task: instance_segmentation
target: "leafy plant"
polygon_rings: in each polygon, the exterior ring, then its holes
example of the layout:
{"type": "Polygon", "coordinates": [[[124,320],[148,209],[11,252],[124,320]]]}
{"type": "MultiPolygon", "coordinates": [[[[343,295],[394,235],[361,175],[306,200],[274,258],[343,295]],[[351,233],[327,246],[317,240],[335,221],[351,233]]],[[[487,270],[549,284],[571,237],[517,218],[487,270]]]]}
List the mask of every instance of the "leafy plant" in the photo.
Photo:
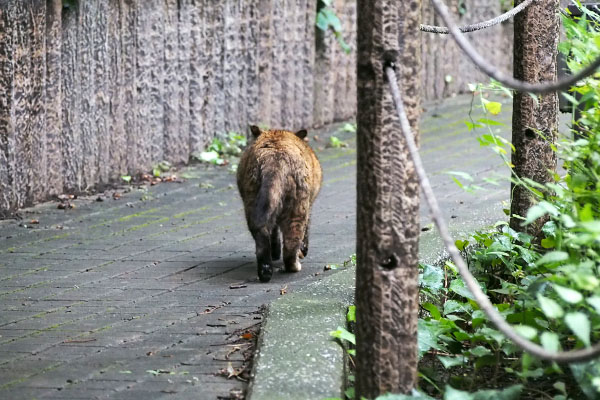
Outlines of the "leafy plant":
{"type": "MultiPolygon", "coordinates": [[[[512,183],[525,186],[537,201],[524,218],[523,225],[544,217],[549,218],[542,230],[544,236],[539,243],[529,235],[515,231],[503,220],[488,230],[476,231],[456,242],[470,269],[495,307],[519,334],[551,351],[588,347],[600,339],[600,111],[600,73],[596,73],[572,89],[566,97],[581,110],[581,118],[576,121],[577,138],[562,138],[554,148],[565,167],[565,173],[555,174],[553,182],[544,185],[512,175],[512,183]]],[[[421,305],[418,326],[419,375],[421,379],[421,391],[436,398],[451,399],[547,399],[562,400],[578,397],[600,398],[600,360],[564,366],[538,359],[522,351],[495,328],[480,309],[450,261],[440,265],[421,265],[419,278],[421,305]]],[[[466,124],[470,131],[481,129],[485,132],[478,138],[480,145],[492,149],[510,167],[509,153],[514,149],[510,143],[495,133],[498,123],[494,118],[502,112],[501,103],[490,100],[489,92],[510,96],[511,92],[493,81],[490,85],[470,85],[486,117],[474,119],[472,114],[466,124]]],[[[600,54],[600,36],[595,20],[564,18],[568,40],[559,47],[568,56],[567,63],[576,72],[600,54]]],[[[472,184],[471,176],[453,171],[453,176],[463,188],[472,184]]],[[[381,399],[420,398],[415,394],[411,396],[387,395],[381,399]]]]}
{"type": "Polygon", "coordinates": [[[205,151],[192,153],[192,158],[193,158],[199,161],[216,165],[226,165],[230,163],[230,160],[240,156],[247,144],[247,139],[244,135],[234,132],[229,132],[228,134],[216,137],[215,137],[207,147],[205,151]]]}
{"type": "Polygon", "coordinates": [[[350,46],[345,41],[343,37],[343,28],[340,20],[332,6],[333,0],[318,0],[316,23],[317,27],[324,32],[332,30],[340,46],[347,54],[352,51],[350,46]]]}
{"type": "Polygon", "coordinates": [[[346,147],[349,145],[348,144],[340,140],[338,137],[334,136],[330,136],[329,144],[328,142],[326,146],[326,147],[331,148],[339,148],[346,147]]]}

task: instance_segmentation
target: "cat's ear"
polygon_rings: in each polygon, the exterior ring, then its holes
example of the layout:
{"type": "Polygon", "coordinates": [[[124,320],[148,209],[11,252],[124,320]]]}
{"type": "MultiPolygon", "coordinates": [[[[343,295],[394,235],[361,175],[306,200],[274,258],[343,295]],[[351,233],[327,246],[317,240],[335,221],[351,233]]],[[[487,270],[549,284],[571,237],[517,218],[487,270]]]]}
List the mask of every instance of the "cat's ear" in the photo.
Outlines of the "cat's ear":
{"type": "Polygon", "coordinates": [[[253,137],[257,138],[262,132],[258,126],[252,125],[250,127],[251,134],[252,132],[253,137]]]}
{"type": "Polygon", "coordinates": [[[303,129],[296,132],[295,135],[301,139],[304,139],[307,135],[307,130],[303,129]]]}

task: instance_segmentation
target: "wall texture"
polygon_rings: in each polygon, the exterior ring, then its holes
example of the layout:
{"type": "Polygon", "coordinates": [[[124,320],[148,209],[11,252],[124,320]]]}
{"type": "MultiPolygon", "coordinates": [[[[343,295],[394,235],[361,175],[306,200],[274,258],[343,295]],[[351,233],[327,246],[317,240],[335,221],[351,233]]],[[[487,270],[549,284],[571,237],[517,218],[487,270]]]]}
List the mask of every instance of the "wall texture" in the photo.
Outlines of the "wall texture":
{"type": "MultiPolygon", "coordinates": [[[[316,126],[353,117],[356,106],[355,40],[356,6],[355,0],[333,0],[344,27],[346,40],[354,50],[349,55],[344,53],[331,35],[315,30],[316,0],[0,0],[0,213],[37,202],[65,192],[78,192],[113,181],[123,174],[149,170],[152,165],[162,160],[178,163],[188,162],[190,152],[202,149],[209,140],[217,134],[231,130],[244,131],[249,123],[297,129],[316,126]]],[[[463,90],[466,79],[473,80],[476,75],[446,39],[424,33],[424,98],[435,99],[463,90]],[[454,79],[450,84],[443,78],[450,74],[454,79]]],[[[478,41],[492,60],[510,65],[511,51],[503,28],[496,28],[478,41]]],[[[468,12],[463,22],[498,13],[499,0],[467,0],[468,12]]],[[[423,11],[424,21],[435,22],[426,2],[423,11]]]]}

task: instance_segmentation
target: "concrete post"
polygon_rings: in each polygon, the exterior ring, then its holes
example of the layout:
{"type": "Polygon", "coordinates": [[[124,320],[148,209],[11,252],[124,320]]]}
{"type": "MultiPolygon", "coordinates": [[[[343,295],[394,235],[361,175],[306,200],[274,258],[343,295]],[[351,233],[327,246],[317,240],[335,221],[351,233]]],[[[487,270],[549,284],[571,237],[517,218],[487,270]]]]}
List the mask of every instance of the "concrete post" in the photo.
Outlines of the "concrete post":
{"type": "MultiPolygon", "coordinates": [[[[516,92],[513,101],[513,121],[512,142],[517,150],[511,155],[515,173],[522,178],[527,178],[540,183],[552,181],[552,171],[556,170],[557,162],[556,153],[551,149],[551,145],[556,142],[558,127],[558,95],[554,93],[538,96],[537,102],[527,93],[516,92]]],[[[559,39],[559,17],[558,12],[559,0],[541,0],[534,3],[521,13],[515,17],[514,34],[514,77],[532,83],[555,80],[557,75],[557,47],[559,39]]],[[[521,186],[512,186],[511,215],[510,226],[515,230],[527,232],[538,237],[545,221],[541,219],[525,228],[521,226],[522,220],[511,216],[514,215],[525,216],[528,209],[534,204],[532,194],[521,186]]]]}
{"type": "Polygon", "coordinates": [[[357,252],[357,360],[356,397],[374,398],[386,392],[407,393],[415,386],[417,378],[418,248],[419,224],[419,188],[413,165],[409,159],[384,71],[384,66],[393,62],[402,86],[408,115],[413,128],[417,132],[420,109],[421,51],[419,25],[421,14],[421,1],[358,0],[357,74],[358,105],[357,252]]]}

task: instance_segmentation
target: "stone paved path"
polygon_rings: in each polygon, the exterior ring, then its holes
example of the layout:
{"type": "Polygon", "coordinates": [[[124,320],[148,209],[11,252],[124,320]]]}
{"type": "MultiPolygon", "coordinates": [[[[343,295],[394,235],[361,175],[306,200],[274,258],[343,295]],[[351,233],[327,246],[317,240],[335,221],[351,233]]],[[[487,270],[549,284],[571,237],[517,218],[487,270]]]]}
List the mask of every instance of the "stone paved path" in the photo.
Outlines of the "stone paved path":
{"type": "MultiPolygon", "coordinates": [[[[109,197],[102,203],[89,199],[75,200],[76,209],[58,210],[53,202],[22,211],[23,221],[0,221],[0,399],[206,399],[227,398],[245,389],[245,383],[215,375],[221,368],[242,366],[242,351],[238,351],[225,358],[244,331],[260,322],[259,306],[299,287],[333,272],[323,272],[324,265],[341,262],[354,252],[355,228],[355,134],[337,132],[337,136],[349,144],[347,148],[318,150],[324,169],[324,187],[314,208],[310,253],[298,274],[276,273],[269,284],[256,281],[253,244],[241,213],[241,202],[234,186],[234,175],[221,168],[198,166],[187,169],[187,183],[163,183],[143,192],[136,189],[116,200],[109,197]],[[39,225],[24,228],[33,219],[39,220],[39,225]]],[[[456,221],[468,220],[474,207],[490,207],[490,221],[502,215],[498,204],[509,196],[506,183],[475,195],[464,193],[443,170],[464,170],[479,178],[499,173],[500,161],[488,150],[482,149],[463,123],[469,108],[469,97],[459,97],[439,106],[429,105],[422,127],[422,154],[446,213],[456,221]]],[[[322,142],[340,125],[318,132],[322,142]]],[[[429,229],[428,219],[423,220],[423,229],[429,229]]],[[[508,109],[503,118],[510,118],[508,109]]]]}

